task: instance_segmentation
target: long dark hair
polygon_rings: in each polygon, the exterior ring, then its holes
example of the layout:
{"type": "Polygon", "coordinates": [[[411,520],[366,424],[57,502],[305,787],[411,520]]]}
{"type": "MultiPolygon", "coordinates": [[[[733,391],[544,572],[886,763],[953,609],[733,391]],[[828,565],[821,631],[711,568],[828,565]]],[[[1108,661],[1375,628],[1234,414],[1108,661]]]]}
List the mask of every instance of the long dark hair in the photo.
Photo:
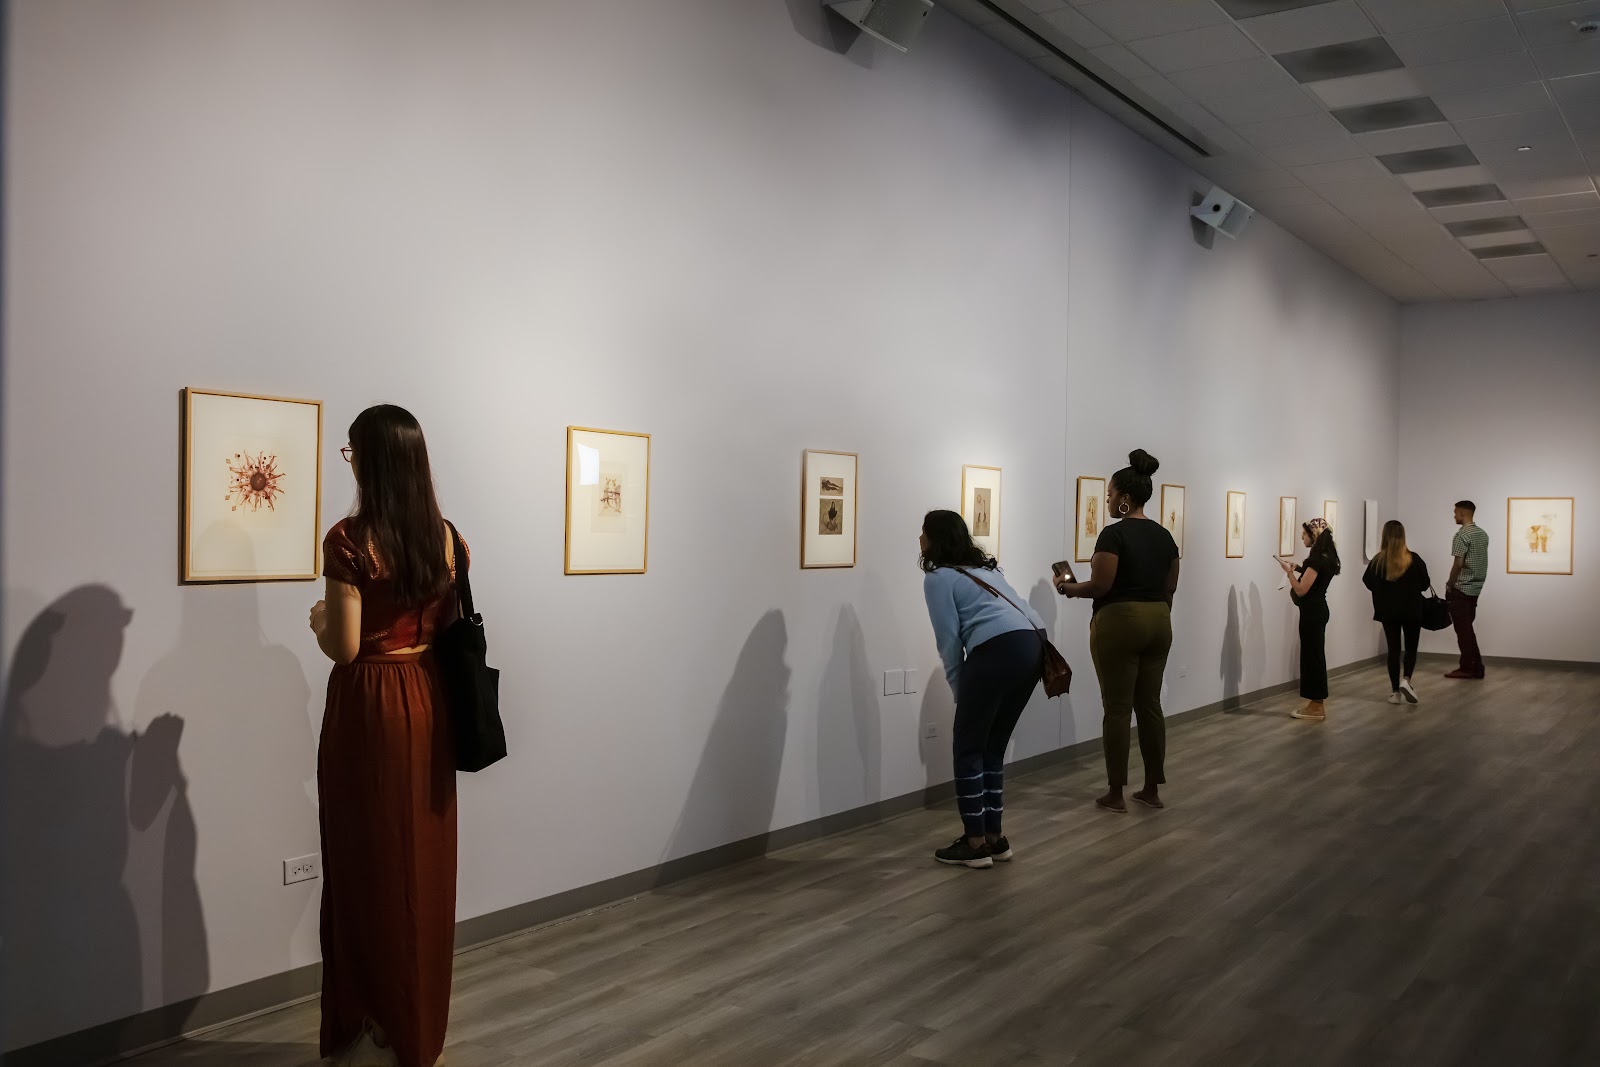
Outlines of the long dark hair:
{"type": "Polygon", "coordinates": [[[998,562],[975,543],[965,521],[960,514],[947,510],[932,510],[925,515],[923,530],[929,544],[918,561],[924,571],[930,573],[942,567],[966,567],[994,570],[998,562]]]}
{"type": "Polygon", "coordinates": [[[1159,461],[1143,449],[1137,449],[1129,454],[1129,466],[1119,470],[1112,475],[1111,483],[1118,493],[1131,499],[1135,507],[1143,507],[1153,495],[1154,489],[1152,477],[1159,468],[1159,461]]]}
{"type": "Polygon", "coordinates": [[[409,411],[394,405],[377,405],[360,413],[347,431],[358,490],[357,504],[350,521],[358,544],[369,544],[389,573],[395,598],[404,606],[418,606],[441,594],[451,581],[446,557],[444,523],[436,497],[425,439],[419,423],[409,411]]]}
{"type": "Polygon", "coordinates": [[[1341,570],[1341,564],[1331,529],[1324,528],[1316,538],[1308,553],[1304,568],[1317,570],[1318,575],[1337,576],[1341,570]]]}

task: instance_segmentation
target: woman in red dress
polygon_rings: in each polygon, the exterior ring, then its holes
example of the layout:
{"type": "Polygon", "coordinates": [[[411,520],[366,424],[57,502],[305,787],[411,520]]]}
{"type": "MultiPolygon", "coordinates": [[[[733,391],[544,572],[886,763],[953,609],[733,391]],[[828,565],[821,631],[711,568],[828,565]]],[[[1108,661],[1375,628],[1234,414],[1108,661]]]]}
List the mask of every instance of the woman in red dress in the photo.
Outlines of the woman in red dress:
{"type": "Polygon", "coordinates": [[[317,760],[324,880],[321,925],[323,975],[321,1053],[339,1064],[433,1067],[442,1051],[448,1019],[454,933],[457,862],[456,783],[449,723],[429,644],[457,611],[453,542],[436,500],[424,436],[416,419],[402,408],[387,405],[368,408],[351,424],[345,458],[352,464],[359,494],[355,512],[332,528],[323,543],[327,598],[312,609],[311,624],[321,648],[333,662],[317,760]]]}

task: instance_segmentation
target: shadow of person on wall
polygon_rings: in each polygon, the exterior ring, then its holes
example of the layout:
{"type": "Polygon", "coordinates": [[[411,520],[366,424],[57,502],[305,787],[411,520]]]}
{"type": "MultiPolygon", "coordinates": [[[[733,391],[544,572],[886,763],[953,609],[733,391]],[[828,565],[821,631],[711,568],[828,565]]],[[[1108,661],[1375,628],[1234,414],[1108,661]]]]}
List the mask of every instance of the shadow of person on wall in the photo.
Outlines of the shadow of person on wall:
{"type": "MultiPolygon", "coordinates": [[[[20,1046],[91,1028],[104,1048],[80,1046],[86,1056],[118,1052],[121,1036],[102,1024],[131,1017],[146,1007],[144,947],[135,901],[125,882],[131,834],[147,831],[162,809],[187,808],[185,780],[178,756],[186,723],[177,715],[156,716],[142,734],[124,727],[112,700],[111,685],[133,614],[110,587],[91,585],[71,590],[35,618],[22,632],[10,669],[0,732],[0,785],[3,790],[4,861],[0,910],[0,1003],[9,1043],[20,1046]]],[[[185,852],[180,842],[173,863],[188,863],[187,882],[193,884],[192,841],[185,852]]]]}
{"type": "Polygon", "coordinates": [[[786,661],[788,627],[781,611],[771,610],[761,617],[745,641],[719,703],[698,768],[661,867],[658,884],[679,880],[692,866],[675,862],[695,853],[740,842],[739,856],[764,853],[764,838],[770,832],[787,738],[790,668],[786,661]]]}
{"type": "MultiPolygon", "coordinates": [[[[176,644],[142,678],[135,701],[136,722],[177,714],[188,723],[192,749],[217,757],[191,773],[208,776],[206,794],[236,797],[240,807],[211,808],[200,814],[226,824],[212,827],[212,837],[225,831],[248,835],[251,853],[276,860],[317,851],[317,814],[310,785],[315,774],[315,740],[308,712],[311,690],[298,657],[286,647],[270,643],[262,630],[256,585],[199,585],[184,589],[176,644]]],[[[159,930],[160,961],[150,974],[160,996],[149,998],[183,1023],[197,998],[210,989],[209,951],[195,876],[197,829],[195,814],[186,804],[168,806],[143,841],[136,834],[128,882],[137,899],[160,901],[145,918],[145,929],[159,930]]],[[[249,928],[272,932],[254,940],[245,930],[229,931],[231,948],[255,959],[274,952],[261,966],[284,972],[293,966],[289,936],[316,904],[317,883],[285,888],[263,879],[256,863],[240,862],[219,868],[236,881],[222,891],[253,914],[249,928]]]]}
{"type": "Polygon", "coordinates": [[[1231,585],[1227,593],[1226,618],[1222,641],[1219,670],[1222,687],[1222,703],[1224,711],[1239,708],[1243,665],[1243,651],[1239,602],[1239,591],[1231,585]]]}
{"type": "MultiPolygon", "coordinates": [[[[1041,754],[1061,747],[1069,742],[1064,739],[1072,721],[1070,695],[1054,701],[1045,696],[1042,685],[1035,692],[1014,733],[1014,756],[1019,758],[1041,754]]],[[[1059,595],[1049,581],[1040,579],[1027,594],[1028,603],[1044,623],[1046,635],[1053,637],[1059,614],[1059,595]]]]}
{"type": "Polygon", "coordinates": [[[831,652],[820,686],[817,728],[817,763],[819,815],[824,816],[879,802],[881,787],[882,742],[880,706],[866,652],[864,634],[854,607],[845,604],[840,610],[831,652]]]}
{"type": "Polygon", "coordinates": [[[1244,680],[1242,688],[1245,693],[1258,693],[1265,685],[1267,644],[1265,630],[1265,611],[1261,591],[1257,583],[1251,582],[1248,587],[1248,597],[1242,645],[1243,668],[1244,680]]]}

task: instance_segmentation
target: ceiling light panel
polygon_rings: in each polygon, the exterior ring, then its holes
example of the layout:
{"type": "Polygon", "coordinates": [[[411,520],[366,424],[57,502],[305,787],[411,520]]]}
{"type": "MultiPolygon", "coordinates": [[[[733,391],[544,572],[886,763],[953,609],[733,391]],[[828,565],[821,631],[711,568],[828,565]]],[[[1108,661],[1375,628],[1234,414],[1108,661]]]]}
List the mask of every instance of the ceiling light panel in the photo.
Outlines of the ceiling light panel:
{"type": "Polygon", "coordinates": [[[1330,109],[1339,109],[1404,99],[1410,99],[1425,95],[1421,86],[1410,70],[1402,68],[1393,70],[1319,82],[1305,86],[1330,109]]]}
{"type": "Polygon", "coordinates": [[[1512,232],[1526,229],[1527,225],[1519,215],[1449,223],[1444,226],[1450,233],[1458,237],[1471,237],[1489,234],[1512,232]]]}
{"type": "Polygon", "coordinates": [[[1240,21],[1240,27],[1266,51],[1272,54],[1292,52],[1318,46],[1368,38],[1378,36],[1378,30],[1354,0],[1335,0],[1330,2],[1240,21]]]}
{"type": "Polygon", "coordinates": [[[1474,255],[1481,259],[1495,259],[1545,254],[1545,248],[1541,243],[1535,241],[1519,244],[1513,244],[1474,249],[1474,255]]]}
{"type": "Polygon", "coordinates": [[[1444,121],[1444,115],[1436,104],[1426,96],[1334,110],[1333,116],[1351,132],[1355,134],[1414,126],[1444,121]]]}
{"type": "Polygon", "coordinates": [[[1217,4],[1234,19],[1241,20],[1254,17],[1306,9],[1326,5],[1330,0],[1216,0],[1217,4]]]}
{"type": "Polygon", "coordinates": [[[1471,166],[1480,162],[1472,150],[1464,144],[1445,147],[1394,153],[1377,157],[1378,161],[1393,174],[1407,174],[1471,166]]]}
{"type": "Polygon", "coordinates": [[[1495,201],[1503,201],[1507,199],[1498,186],[1491,184],[1477,184],[1450,188],[1443,188],[1416,192],[1416,199],[1427,207],[1446,207],[1495,201]]]}
{"type": "Polygon", "coordinates": [[[1273,58],[1292,76],[1303,84],[1397,69],[1405,64],[1382,37],[1368,39],[1324,45],[1287,53],[1275,54],[1273,58]]]}

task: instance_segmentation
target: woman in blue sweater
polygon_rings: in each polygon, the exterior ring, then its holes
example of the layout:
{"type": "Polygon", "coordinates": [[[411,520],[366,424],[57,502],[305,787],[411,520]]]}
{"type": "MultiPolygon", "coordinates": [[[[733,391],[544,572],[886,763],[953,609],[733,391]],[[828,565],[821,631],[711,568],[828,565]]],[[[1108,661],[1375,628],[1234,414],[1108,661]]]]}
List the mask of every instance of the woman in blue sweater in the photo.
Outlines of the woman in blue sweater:
{"type": "Polygon", "coordinates": [[[955,787],[964,832],[950,846],[935,852],[937,862],[974,868],[991,868],[995,860],[1009,861],[1014,853],[1002,832],[1004,756],[1012,734],[1043,672],[1044,622],[1007,583],[995,560],[975,544],[963,518],[953,511],[935,510],[925,517],[920,541],[925,597],[945,673],[956,702],[953,741],[955,787]]]}

